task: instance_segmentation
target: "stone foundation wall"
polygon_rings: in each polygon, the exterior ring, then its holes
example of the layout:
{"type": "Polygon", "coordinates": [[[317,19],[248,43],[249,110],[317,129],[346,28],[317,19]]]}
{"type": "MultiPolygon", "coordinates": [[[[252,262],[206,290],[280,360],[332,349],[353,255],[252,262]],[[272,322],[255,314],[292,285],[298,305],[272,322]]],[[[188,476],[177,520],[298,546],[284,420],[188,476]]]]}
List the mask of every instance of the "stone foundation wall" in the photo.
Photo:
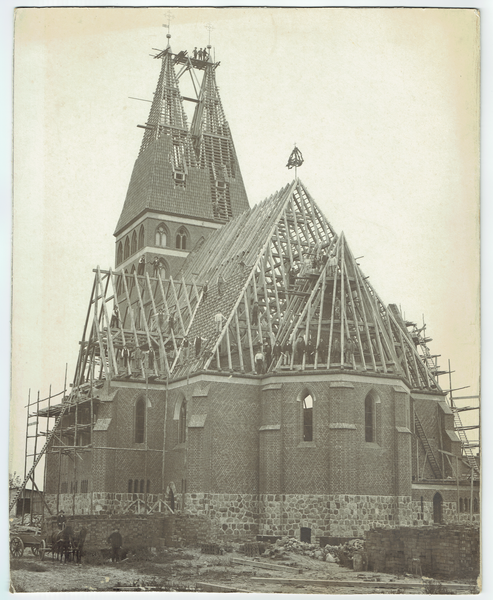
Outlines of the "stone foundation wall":
{"type": "Polygon", "coordinates": [[[258,518],[259,507],[258,496],[254,494],[223,494],[191,493],[185,495],[185,510],[188,514],[207,516],[211,522],[210,536],[215,539],[247,539],[254,538],[259,533],[258,518]]]}
{"type": "Polygon", "coordinates": [[[366,549],[368,557],[368,568],[381,572],[402,573],[406,572],[413,573],[416,563],[413,559],[418,559],[422,574],[429,577],[449,579],[475,579],[479,575],[480,563],[479,527],[459,525],[438,525],[429,527],[385,529],[375,529],[366,533],[366,549]]]}
{"type": "MultiPolygon", "coordinates": [[[[414,507],[410,497],[339,495],[295,495],[265,494],[260,496],[245,494],[219,494],[194,493],[185,495],[185,513],[210,517],[211,522],[210,538],[219,539],[254,539],[257,535],[268,536],[292,536],[299,539],[301,527],[311,529],[312,543],[322,537],[364,537],[364,532],[372,528],[384,526],[412,525],[415,516],[413,513],[414,507]]],[[[178,507],[182,507],[181,494],[177,494],[175,499],[178,507]]]]}
{"type": "Polygon", "coordinates": [[[264,535],[287,535],[299,538],[301,527],[309,528],[311,532],[312,542],[321,537],[363,537],[365,530],[379,526],[410,525],[413,517],[410,497],[347,495],[262,495],[259,503],[260,519],[259,534],[264,535]]]}

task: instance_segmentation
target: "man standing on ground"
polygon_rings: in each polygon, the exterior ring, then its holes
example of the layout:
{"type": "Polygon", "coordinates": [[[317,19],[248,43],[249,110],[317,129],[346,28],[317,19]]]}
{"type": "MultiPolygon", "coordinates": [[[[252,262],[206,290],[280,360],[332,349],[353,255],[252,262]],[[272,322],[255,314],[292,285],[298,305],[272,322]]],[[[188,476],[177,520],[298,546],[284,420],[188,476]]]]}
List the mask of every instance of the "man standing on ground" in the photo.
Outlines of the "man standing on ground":
{"type": "Polygon", "coordinates": [[[120,559],[120,550],[122,546],[123,542],[118,526],[114,530],[110,535],[107,540],[109,545],[111,546],[112,552],[111,558],[112,562],[118,562],[120,559]]]}

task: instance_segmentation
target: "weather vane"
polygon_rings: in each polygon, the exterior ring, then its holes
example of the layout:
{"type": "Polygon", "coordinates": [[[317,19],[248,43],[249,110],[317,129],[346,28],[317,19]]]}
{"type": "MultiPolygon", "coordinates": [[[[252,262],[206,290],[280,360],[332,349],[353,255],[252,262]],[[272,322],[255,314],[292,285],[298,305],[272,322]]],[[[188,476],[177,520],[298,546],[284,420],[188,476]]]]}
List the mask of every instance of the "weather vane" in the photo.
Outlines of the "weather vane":
{"type": "Polygon", "coordinates": [[[295,179],[297,176],[297,167],[301,166],[304,162],[303,157],[301,151],[297,147],[295,142],[294,148],[289,157],[287,165],[286,165],[288,169],[295,168],[295,179]]]}
{"type": "Polygon", "coordinates": [[[211,31],[215,29],[211,23],[209,23],[204,27],[209,30],[208,41],[208,46],[211,46],[211,31]]]}
{"type": "Polygon", "coordinates": [[[163,27],[167,28],[168,30],[167,38],[169,39],[171,37],[170,30],[170,22],[174,17],[171,12],[169,9],[165,15],[167,18],[167,24],[163,24],[163,27]]]}

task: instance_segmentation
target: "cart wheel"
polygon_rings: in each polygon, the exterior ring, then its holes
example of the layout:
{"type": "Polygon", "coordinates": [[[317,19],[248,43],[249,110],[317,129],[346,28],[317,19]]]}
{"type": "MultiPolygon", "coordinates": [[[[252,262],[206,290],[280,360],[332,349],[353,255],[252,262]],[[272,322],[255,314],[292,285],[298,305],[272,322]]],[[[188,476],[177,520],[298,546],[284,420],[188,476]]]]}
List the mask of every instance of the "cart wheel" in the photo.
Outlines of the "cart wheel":
{"type": "Polygon", "coordinates": [[[46,543],[44,539],[42,539],[38,549],[38,553],[41,560],[44,560],[45,556],[46,548],[46,543]]]}
{"type": "Polygon", "coordinates": [[[10,552],[13,557],[18,558],[22,557],[22,556],[24,552],[24,544],[21,538],[17,536],[14,536],[10,541],[10,552]]]}

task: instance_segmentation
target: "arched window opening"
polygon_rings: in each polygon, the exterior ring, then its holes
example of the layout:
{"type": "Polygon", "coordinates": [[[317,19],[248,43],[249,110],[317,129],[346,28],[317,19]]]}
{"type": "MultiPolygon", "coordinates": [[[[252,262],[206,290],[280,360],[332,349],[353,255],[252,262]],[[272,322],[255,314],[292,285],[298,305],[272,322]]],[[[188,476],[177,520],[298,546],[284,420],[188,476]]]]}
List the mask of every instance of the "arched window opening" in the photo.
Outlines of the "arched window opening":
{"type": "Polygon", "coordinates": [[[129,479],[128,482],[128,493],[132,493],[133,484],[133,480],[131,479],[129,479]]]}
{"type": "Polygon", "coordinates": [[[161,223],[156,230],[155,237],[155,245],[158,247],[163,247],[163,248],[167,246],[167,232],[165,226],[161,223]]]}
{"type": "MultiPolygon", "coordinates": [[[[135,443],[144,443],[145,431],[145,402],[144,398],[139,398],[136,404],[135,411],[135,443]]],[[[133,491],[136,492],[136,489],[133,491]]]]}
{"type": "Polygon", "coordinates": [[[162,280],[163,281],[168,278],[169,268],[166,262],[163,258],[159,258],[159,270],[160,276],[162,280]]]}
{"type": "Polygon", "coordinates": [[[138,249],[140,249],[144,247],[145,240],[144,237],[144,227],[142,224],[141,227],[139,231],[138,245],[138,249]]]}
{"type": "Polygon", "coordinates": [[[433,499],[433,517],[434,523],[438,524],[442,523],[442,506],[443,500],[441,494],[437,492],[434,496],[433,499]]]}
{"type": "Polygon", "coordinates": [[[186,421],[186,403],[184,399],[180,408],[179,423],[179,443],[184,443],[186,440],[186,434],[187,430],[186,421]]]}
{"type": "Polygon", "coordinates": [[[479,499],[476,497],[474,497],[473,504],[473,512],[475,513],[479,513],[479,499]]]}
{"type": "Polygon", "coordinates": [[[146,493],[149,494],[150,494],[150,481],[148,478],[146,486],[146,493]]]}
{"type": "Polygon", "coordinates": [[[313,440],[313,400],[312,395],[308,394],[303,397],[302,403],[303,425],[303,441],[308,442],[313,440]]]}
{"type": "Polygon", "coordinates": [[[128,236],[126,237],[124,248],[124,260],[125,260],[129,257],[130,253],[130,244],[128,236]]]}
{"type": "Polygon", "coordinates": [[[459,500],[459,511],[460,513],[464,512],[464,504],[462,496],[459,500]]]}
{"type": "Polygon", "coordinates": [[[123,247],[121,241],[118,246],[117,255],[117,264],[119,265],[123,260],[123,247]]]}
{"type": "Polygon", "coordinates": [[[137,250],[137,236],[135,230],[132,235],[131,248],[131,254],[134,254],[137,250]]]}
{"type": "Polygon", "coordinates": [[[135,479],[134,481],[134,485],[133,494],[138,493],[139,480],[135,479]]]}
{"type": "Polygon", "coordinates": [[[425,512],[424,511],[424,500],[423,496],[420,497],[421,513],[425,512]]]}
{"type": "Polygon", "coordinates": [[[182,227],[178,231],[176,235],[176,248],[186,250],[187,246],[187,234],[186,230],[182,227]]]}
{"type": "Polygon", "coordinates": [[[374,442],[375,440],[374,422],[375,420],[374,400],[370,394],[365,398],[365,442],[374,442]]]}
{"type": "Polygon", "coordinates": [[[140,481],[140,493],[143,494],[144,492],[144,483],[145,483],[143,479],[141,480],[140,481]]]}
{"type": "Polygon", "coordinates": [[[172,511],[176,510],[175,509],[175,501],[174,494],[172,489],[169,490],[168,499],[168,503],[172,511]]]}

